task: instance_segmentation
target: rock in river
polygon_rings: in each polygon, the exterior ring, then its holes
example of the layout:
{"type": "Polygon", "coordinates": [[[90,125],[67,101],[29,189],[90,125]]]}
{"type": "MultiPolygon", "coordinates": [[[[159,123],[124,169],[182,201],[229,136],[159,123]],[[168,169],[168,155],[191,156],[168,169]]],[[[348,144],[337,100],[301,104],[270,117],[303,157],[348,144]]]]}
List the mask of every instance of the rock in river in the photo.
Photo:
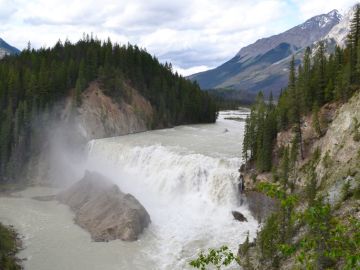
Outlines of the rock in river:
{"type": "Polygon", "coordinates": [[[100,174],[87,171],[82,179],[66,190],[57,195],[57,199],[61,202],[68,205],[75,213],[75,222],[90,233],[94,241],[108,241],[118,239],[126,241],[132,241],[137,240],[142,231],[150,224],[150,217],[146,210],[134,196],[124,193],[114,184],[109,180],[100,174]]]}
{"type": "Polygon", "coordinates": [[[245,216],[241,213],[237,211],[232,211],[232,216],[233,214],[234,219],[240,222],[246,222],[248,221],[245,216]]]}

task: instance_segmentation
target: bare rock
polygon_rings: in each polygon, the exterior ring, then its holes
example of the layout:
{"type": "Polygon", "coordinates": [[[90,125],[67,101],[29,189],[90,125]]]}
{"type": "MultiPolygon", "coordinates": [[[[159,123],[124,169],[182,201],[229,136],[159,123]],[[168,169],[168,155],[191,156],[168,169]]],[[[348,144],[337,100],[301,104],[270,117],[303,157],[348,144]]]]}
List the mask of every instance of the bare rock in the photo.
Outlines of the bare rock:
{"type": "Polygon", "coordinates": [[[241,213],[237,211],[232,211],[232,216],[233,214],[234,219],[240,222],[246,222],[248,221],[245,216],[241,213]]]}
{"type": "Polygon", "coordinates": [[[277,210],[279,206],[279,202],[276,200],[265,195],[265,194],[255,191],[250,191],[250,190],[245,192],[246,200],[250,210],[252,214],[255,218],[257,221],[262,222],[275,211],[277,210]]]}
{"type": "Polygon", "coordinates": [[[132,241],[137,240],[139,236],[150,223],[150,217],[145,209],[135,197],[129,194],[125,194],[115,185],[103,176],[97,173],[87,171],[82,179],[66,190],[57,195],[57,199],[61,202],[68,205],[75,213],[75,221],[78,225],[87,230],[95,241],[108,241],[118,239],[126,241],[132,241]]]}

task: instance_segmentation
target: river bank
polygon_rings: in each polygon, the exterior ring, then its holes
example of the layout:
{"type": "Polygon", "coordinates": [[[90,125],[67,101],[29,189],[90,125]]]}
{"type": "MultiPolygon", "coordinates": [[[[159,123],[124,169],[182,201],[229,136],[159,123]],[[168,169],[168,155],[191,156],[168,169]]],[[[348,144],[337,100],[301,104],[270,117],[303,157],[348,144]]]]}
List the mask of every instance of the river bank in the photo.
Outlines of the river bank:
{"type": "Polygon", "coordinates": [[[259,225],[246,205],[241,205],[238,196],[238,169],[241,164],[241,151],[244,122],[224,119],[225,117],[238,116],[238,112],[228,112],[220,113],[217,123],[206,125],[190,125],[129,135],[113,138],[92,141],[89,145],[89,154],[86,167],[103,174],[116,183],[120,189],[135,196],[148,211],[152,222],[135,242],[125,242],[117,240],[104,243],[92,241],[90,234],[74,223],[75,214],[67,207],[54,200],[39,200],[39,197],[51,199],[60,190],[38,187],[34,187],[15,193],[10,197],[0,197],[0,221],[14,226],[19,233],[24,236],[24,249],[20,251],[19,258],[25,258],[24,267],[29,270],[98,269],[191,269],[189,263],[201,250],[226,245],[233,250],[237,249],[239,243],[244,242],[249,232],[250,240],[255,236],[259,225]],[[237,211],[243,214],[248,222],[240,222],[234,219],[231,211],[237,211]]]}
{"type": "Polygon", "coordinates": [[[12,226],[6,226],[0,223],[0,270],[18,270],[22,269],[21,260],[17,256],[18,251],[22,248],[22,244],[21,240],[18,234],[12,226]]]}

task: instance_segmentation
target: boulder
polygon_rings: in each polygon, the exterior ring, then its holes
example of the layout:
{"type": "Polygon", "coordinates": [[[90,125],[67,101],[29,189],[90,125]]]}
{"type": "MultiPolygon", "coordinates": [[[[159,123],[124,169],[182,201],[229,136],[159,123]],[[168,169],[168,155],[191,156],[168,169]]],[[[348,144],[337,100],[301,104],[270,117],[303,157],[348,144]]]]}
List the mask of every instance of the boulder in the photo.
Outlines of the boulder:
{"type": "Polygon", "coordinates": [[[237,211],[232,211],[232,216],[233,214],[234,219],[240,222],[246,222],[248,221],[245,216],[241,213],[237,211]]]}
{"type": "Polygon", "coordinates": [[[60,202],[68,205],[75,212],[75,222],[80,226],[88,231],[94,241],[108,241],[118,239],[126,241],[132,241],[137,240],[139,236],[150,223],[150,217],[146,210],[134,196],[122,192],[116,185],[100,174],[87,171],[82,179],[66,190],[58,194],[56,198],[60,202]]]}

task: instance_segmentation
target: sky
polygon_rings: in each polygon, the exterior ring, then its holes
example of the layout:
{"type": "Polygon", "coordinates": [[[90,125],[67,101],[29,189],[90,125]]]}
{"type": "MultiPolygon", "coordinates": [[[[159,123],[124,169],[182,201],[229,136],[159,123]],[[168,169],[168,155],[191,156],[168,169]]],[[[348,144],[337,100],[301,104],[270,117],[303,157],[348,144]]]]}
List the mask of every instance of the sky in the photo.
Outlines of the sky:
{"type": "Polygon", "coordinates": [[[216,67],[233,57],[241,48],[254,42],[258,39],[282,32],[316,15],[327,13],[334,9],[344,12],[357,2],[353,0],[0,0],[0,37],[12,45],[20,49],[25,48],[29,40],[34,48],[51,47],[59,40],[68,40],[75,42],[81,38],[84,33],[91,33],[101,39],[111,38],[113,42],[136,44],[159,58],[161,62],[171,62],[175,70],[184,76],[216,67]]]}

